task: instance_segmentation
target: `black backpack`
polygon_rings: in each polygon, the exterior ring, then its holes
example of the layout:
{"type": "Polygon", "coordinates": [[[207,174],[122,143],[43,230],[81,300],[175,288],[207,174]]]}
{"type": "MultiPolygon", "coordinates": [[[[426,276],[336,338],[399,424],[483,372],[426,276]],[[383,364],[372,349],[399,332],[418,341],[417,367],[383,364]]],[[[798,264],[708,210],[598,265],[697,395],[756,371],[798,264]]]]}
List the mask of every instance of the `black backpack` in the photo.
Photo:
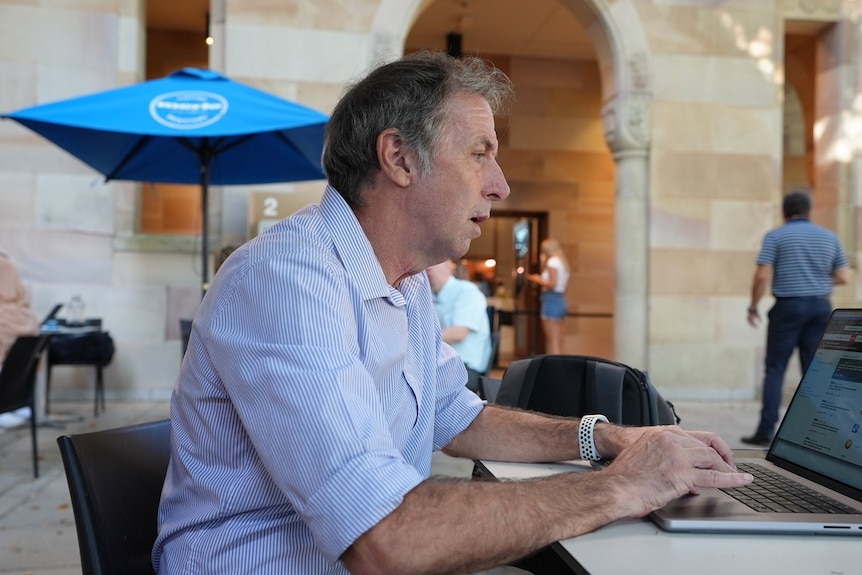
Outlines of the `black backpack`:
{"type": "Polygon", "coordinates": [[[56,334],[52,336],[49,345],[49,362],[57,365],[64,364],[92,364],[104,367],[111,363],[115,350],[114,341],[108,332],[102,331],[93,331],[76,334],[56,334]]]}
{"type": "Polygon", "coordinates": [[[587,414],[603,414],[613,423],[629,425],[655,425],[676,424],[680,422],[672,404],[664,399],[650,382],[647,373],[621,363],[597,357],[578,355],[540,355],[514,361],[506,369],[493,402],[499,404],[555,415],[578,417],[587,414]]]}

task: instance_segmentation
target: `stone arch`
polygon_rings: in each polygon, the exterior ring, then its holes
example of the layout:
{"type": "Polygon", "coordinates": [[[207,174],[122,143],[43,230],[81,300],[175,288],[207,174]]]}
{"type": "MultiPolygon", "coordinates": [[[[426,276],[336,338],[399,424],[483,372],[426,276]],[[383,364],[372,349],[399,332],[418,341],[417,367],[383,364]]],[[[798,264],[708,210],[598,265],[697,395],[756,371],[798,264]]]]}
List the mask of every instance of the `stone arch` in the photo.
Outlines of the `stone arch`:
{"type": "MultiPolygon", "coordinates": [[[[649,53],[642,23],[632,0],[558,0],[576,15],[592,38],[598,57],[602,83],[604,133],[617,165],[615,236],[616,240],[615,355],[618,360],[647,368],[648,286],[648,199],[649,195],[648,162],[651,135],[650,112],[652,96],[649,53]]],[[[412,24],[425,8],[437,0],[381,0],[374,18],[372,30],[371,57],[375,60],[390,59],[401,55],[406,36],[412,24]]]]}

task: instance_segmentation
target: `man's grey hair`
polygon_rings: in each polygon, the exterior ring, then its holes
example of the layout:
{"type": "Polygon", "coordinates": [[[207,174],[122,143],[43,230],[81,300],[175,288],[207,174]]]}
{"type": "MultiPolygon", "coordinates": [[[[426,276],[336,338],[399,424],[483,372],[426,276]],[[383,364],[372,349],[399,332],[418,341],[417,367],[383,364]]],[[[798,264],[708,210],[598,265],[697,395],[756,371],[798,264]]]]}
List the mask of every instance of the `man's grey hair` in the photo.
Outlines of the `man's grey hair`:
{"type": "Polygon", "coordinates": [[[419,177],[425,177],[430,169],[432,156],[443,127],[448,102],[454,95],[466,93],[478,94],[486,99],[495,115],[505,115],[514,95],[513,85],[504,73],[484,60],[473,57],[459,59],[442,52],[421,51],[378,67],[363,79],[351,86],[336,106],[327,124],[323,160],[323,166],[329,182],[352,207],[363,205],[362,191],[380,169],[376,147],[379,134],[389,128],[397,129],[406,147],[416,152],[419,164],[419,177]]]}

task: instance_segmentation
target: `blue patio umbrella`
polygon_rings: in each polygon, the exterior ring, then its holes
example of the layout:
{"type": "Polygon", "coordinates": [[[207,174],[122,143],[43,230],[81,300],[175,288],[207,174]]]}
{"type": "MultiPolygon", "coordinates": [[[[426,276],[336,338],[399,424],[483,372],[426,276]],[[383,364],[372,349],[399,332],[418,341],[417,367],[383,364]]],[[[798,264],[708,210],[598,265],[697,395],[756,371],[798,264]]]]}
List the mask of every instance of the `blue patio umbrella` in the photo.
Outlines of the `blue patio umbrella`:
{"type": "Polygon", "coordinates": [[[18,122],[54,143],[104,175],[106,179],[181,184],[200,184],[202,195],[202,283],[205,290],[208,281],[207,218],[209,185],[235,185],[325,179],[321,166],[324,131],[328,117],[323,113],[231,80],[212,70],[186,67],[165,77],[130,86],[15,111],[1,116],[18,122]]]}

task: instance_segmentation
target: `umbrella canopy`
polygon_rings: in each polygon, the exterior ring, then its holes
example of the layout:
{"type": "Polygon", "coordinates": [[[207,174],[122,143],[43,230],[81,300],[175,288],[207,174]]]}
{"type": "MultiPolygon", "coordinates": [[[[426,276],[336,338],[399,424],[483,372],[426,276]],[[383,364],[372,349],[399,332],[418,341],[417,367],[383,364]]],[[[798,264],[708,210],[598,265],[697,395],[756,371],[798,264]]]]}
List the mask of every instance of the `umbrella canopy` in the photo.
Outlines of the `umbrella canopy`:
{"type": "Polygon", "coordinates": [[[325,178],[320,164],[327,116],[320,112],[231,80],[212,70],[186,67],[162,78],[130,86],[57,102],[40,105],[1,115],[18,122],[54,143],[104,175],[106,179],[181,184],[200,184],[202,193],[203,260],[202,281],[205,289],[207,282],[208,185],[234,185],[312,180],[325,178]]]}

